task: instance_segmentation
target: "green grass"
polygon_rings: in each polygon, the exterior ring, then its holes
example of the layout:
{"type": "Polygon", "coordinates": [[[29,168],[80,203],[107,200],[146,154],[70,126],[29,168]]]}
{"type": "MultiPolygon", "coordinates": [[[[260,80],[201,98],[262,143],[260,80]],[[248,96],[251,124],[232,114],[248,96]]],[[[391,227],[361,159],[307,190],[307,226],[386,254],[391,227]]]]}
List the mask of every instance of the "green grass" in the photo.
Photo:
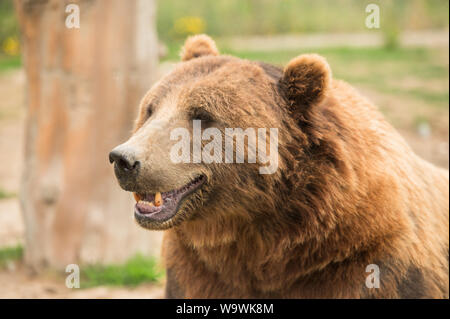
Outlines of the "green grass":
{"type": "Polygon", "coordinates": [[[103,285],[116,286],[134,286],[148,282],[156,282],[164,276],[163,271],[159,268],[155,259],[150,257],[145,257],[141,255],[137,255],[122,265],[90,265],[81,268],[81,287],[86,288],[103,285]]]}
{"type": "MultiPolygon", "coordinates": [[[[155,283],[164,277],[164,271],[159,267],[155,258],[137,255],[121,265],[87,265],[81,268],[81,288],[89,288],[97,286],[136,286],[143,283],[155,283]]],[[[24,250],[22,245],[0,248],[0,269],[5,267],[8,263],[21,261],[23,258],[24,250]]]]}
{"type": "Polygon", "coordinates": [[[448,26],[449,4],[447,0],[375,0],[371,1],[351,0],[320,0],[281,0],[196,0],[194,6],[190,1],[170,0],[157,0],[157,28],[159,37],[164,41],[184,38],[192,29],[187,25],[184,31],[174,26],[184,17],[199,17],[203,22],[203,29],[198,31],[205,32],[213,36],[221,36],[266,35],[291,33],[332,32],[355,32],[368,31],[364,23],[367,16],[365,9],[370,2],[380,6],[380,24],[381,30],[392,43],[392,36],[399,30],[443,28],[448,26]]]}
{"type": "Polygon", "coordinates": [[[6,38],[13,36],[17,37],[19,33],[19,29],[16,16],[15,17],[14,11],[13,0],[0,0],[0,46],[6,38]]]}
{"type": "Polygon", "coordinates": [[[13,262],[22,260],[23,256],[23,248],[20,244],[16,246],[10,247],[0,248],[0,268],[2,268],[6,266],[9,262],[13,262]]]}
{"type": "Polygon", "coordinates": [[[3,190],[5,189],[0,188],[0,200],[3,199],[11,198],[16,196],[16,194],[3,190]]]}
{"type": "Polygon", "coordinates": [[[18,68],[22,66],[21,57],[19,56],[8,56],[0,55],[0,72],[18,68]]]}
{"type": "Polygon", "coordinates": [[[419,99],[431,106],[441,108],[448,108],[449,102],[449,94],[448,90],[445,92],[431,92],[424,89],[399,89],[394,87],[392,88],[380,85],[378,88],[379,91],[383,93],[401,96],[405,96],[410,98],[419,99]]]}
{"type": "MultiPolygon", "coordinates": [[[[143,283],[155,283],[164,277],[164,271],[159,267],[155,258],[137,255],[121,265],[87,265],[81,268],[81,288],[89,288],[97,286],[136,286],[143,283]]],[[[4,268],[8,263],[21,261],[23,258],[24,250],[22,245],[0,248],[0,269],[4,268]]]]}
{"type": "MultiPolygon", "coordinates": [[[[180,29],[175,26],[183,17],[196,17],[201,19],[201,30],[197,27],[197,31],[205,32],[214,36],[257,35],[264,35],[294,33],[327,32],[354,32],[367,31],[364,22],[367,15],[365,8],[370,2],[379,5],[381,31],[391,37],[397,30],[412,29],[432,29],[448,27],[449,11],[449,0],[364,0],[323,0],[319,1],[311,0],[196,0],[194,6],[190,1],[176,0],[156,0],[157,31],[160,38],[165,41],[183,38],[196,28],[188,25],[180,29]]],[[[14,11],[13,0],[0,0],[0,45],[8,37],[17,37],[20,31],[14,11]]],[[[83,3],[80,10],[83,11],[83,3]]]]}

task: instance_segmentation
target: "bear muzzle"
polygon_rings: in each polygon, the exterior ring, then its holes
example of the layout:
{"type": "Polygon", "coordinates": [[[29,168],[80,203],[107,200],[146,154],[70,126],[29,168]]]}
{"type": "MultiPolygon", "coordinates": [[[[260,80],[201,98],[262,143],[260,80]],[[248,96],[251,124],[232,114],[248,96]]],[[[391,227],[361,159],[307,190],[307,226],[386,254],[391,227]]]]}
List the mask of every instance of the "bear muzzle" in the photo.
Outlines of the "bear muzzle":
{"type": "Polygon", "coordinates": [[[141,163],[130,149],[120,145],[109,153],[109,160],[111,164],[114,164],[114,171],[117,178],[121,187],[126,190],[133,190],[131,189],[135,184],[141,167],[141,163]]]}

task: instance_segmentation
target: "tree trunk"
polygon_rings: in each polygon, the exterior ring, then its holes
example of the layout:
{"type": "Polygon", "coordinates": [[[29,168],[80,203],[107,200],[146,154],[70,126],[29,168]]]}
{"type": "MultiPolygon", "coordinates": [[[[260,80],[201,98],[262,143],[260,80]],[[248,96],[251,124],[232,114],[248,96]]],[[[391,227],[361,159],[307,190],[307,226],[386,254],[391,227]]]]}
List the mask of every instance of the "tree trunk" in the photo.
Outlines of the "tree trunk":
{"type": "Polygon", "coordinates": [[[25,147],[25,167],[20,198],[26,226],[26,262],[38,270],[41,266],[63,267],[70,263],[111,262],[121,261],[137,252],[155,254],[159,252],[160,234],[143,231],[133,221],[133,197],[119,188],[108,160],[108,153],[116,145],[126,140],[130,134],[140,99],[155,79],[157,64],[157,42],[155,30],[155,9],[153,0],[89,0],[72,1],[50,0],[15,0],[15,6],[22,32],[22,51],[27,77],[27,127],[25,147]],[[78,4],[80,13],[80,28],[66,28],[66,5],[71,3],[78,4]]]}

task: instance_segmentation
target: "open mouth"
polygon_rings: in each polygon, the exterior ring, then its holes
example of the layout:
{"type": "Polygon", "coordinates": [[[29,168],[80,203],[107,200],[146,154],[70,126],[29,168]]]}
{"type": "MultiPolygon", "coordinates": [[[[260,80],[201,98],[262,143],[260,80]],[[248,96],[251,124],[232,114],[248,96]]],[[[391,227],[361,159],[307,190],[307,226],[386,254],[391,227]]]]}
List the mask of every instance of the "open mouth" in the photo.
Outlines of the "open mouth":
{"type": "Polygon", "coordinates": [[[135,217],[141,225],[147,228],[161,228],[157,226],[172,219],[176,214],[182,203],[188,196],[200,188],[206,182],[206,176],[200,175],[182,187],[166,192],[159,192],[155,194],[147,193],[148,194],[133,193],[136,201],[135,210],[135,217]]]}

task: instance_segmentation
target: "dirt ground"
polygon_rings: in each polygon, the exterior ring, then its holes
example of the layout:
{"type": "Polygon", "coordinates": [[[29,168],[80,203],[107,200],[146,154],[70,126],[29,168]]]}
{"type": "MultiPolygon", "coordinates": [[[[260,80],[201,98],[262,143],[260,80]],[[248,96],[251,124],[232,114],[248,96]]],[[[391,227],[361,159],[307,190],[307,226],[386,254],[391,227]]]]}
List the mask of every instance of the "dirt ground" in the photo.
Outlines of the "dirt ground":
{"type": "MultiPolygon", "coordinates": [[[[22,156],[24,137],[24,127],[25,117],[24,104],[25,98],[24,93],[25,77],[22,69],[0,74],[0,95],[2,99],[0,103],[0,163],[0,186],[2,191],[11,194],[10,198],[0,199],[0,248],[24,243],[24,227],[17,196],[20,185],[20,174],[22,166],[22,156]]],[[[11,266],[0,271],[0,298],[161,298],[163,294],[162,284],[154,285],[144,285],[134,288],[101,287],[86,289],[69,289],[65,287],[63,278],[48,275],[35,276],[22,266],[11,266]]],[[[449,168],[449,162],[448,117],[443,124],[444,129],[427,133],[426,129],[421,131],[414,127],[408,128],[408,125],[400,125],[400,131],[416,153],[439,166],[449,168]]],[[[405,104],[404,100],[398,101],[393,97],[382,95],[376,92],[360,88],[363,94],[369,97],[375,104],[383,106],[383,110],[390,114],[390,118],[403,117],[408,113],[400,106],[405,104]]],[[[443,120],[436,117],[436,121],[443,120]]]]}
{"type": "Polygon", "coordinates": [[[51,298],[74,299],[104,299],[108,298],[131,299],[159,299],[164,297],[163,291],[164,291],[163,283],[157,284],[143,284],[133,288],[115,287],[98,287],[86,289],[67,288],[64,283],[64,278],[52,274],[35,276],[22,267],[19,268],[0,271],[0,299],[11,298],[17,298],[36,299],[40,298],[47,299],[51,298]]]}

